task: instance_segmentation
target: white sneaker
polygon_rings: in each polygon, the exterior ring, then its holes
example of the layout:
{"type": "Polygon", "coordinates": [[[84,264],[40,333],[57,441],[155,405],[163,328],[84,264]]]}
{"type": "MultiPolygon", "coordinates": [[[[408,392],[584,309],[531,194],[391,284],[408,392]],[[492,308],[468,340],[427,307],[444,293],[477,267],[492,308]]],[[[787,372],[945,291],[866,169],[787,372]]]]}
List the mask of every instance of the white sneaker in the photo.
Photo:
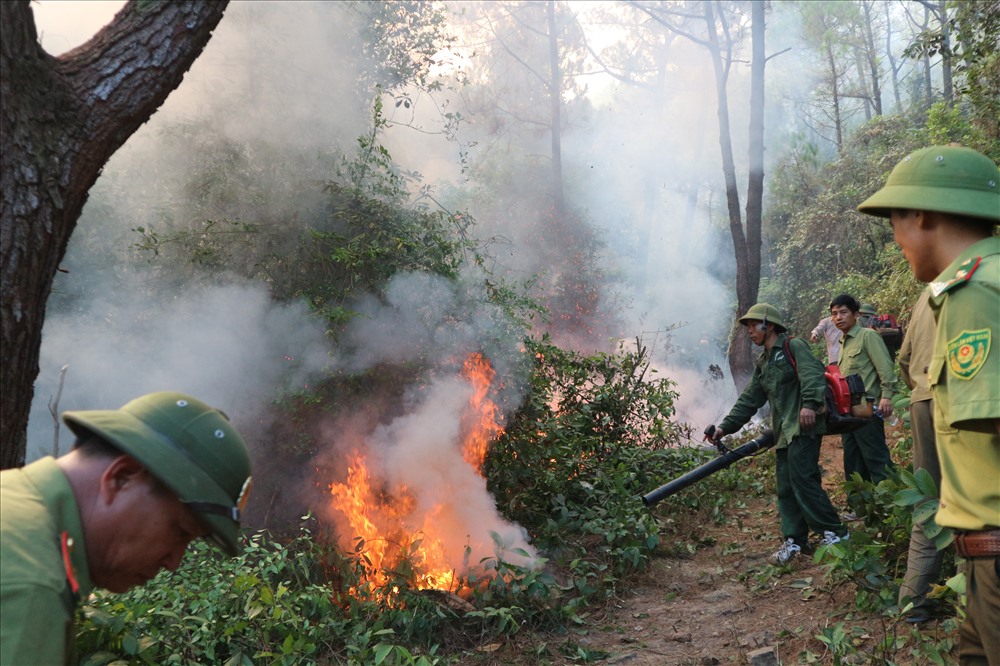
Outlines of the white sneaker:
{"type": "Polygon", "coordinates": [[[794,557],[800,554],[801,548],[793,539],[788,538],[778,551],[773,554],[772,558],[780,564],[785,564],[794,557]]]}
{"type": "Polygon", "coordinates": [[[824,531],[824,534],[820,541],[820,545],[826,546],[838,543],[842,541],[847,541],[849,538],[849,533],[847,533],[843,536],[839,536],[831,531],[824,531]]]}

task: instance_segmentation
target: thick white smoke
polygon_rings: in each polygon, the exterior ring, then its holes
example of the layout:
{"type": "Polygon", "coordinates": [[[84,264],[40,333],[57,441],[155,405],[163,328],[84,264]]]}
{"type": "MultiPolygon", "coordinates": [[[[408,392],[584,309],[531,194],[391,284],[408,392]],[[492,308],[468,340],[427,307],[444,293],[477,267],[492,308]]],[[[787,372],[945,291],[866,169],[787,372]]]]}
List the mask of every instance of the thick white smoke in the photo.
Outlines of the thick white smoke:
{"type": "MultiPolygon", "coordinates": [[[[322,429],[322,460],[338,459],[348,461],[353,454],[360,454],[374,483],[397,502],[414,502],[401,527],[410,535],[421,530],[440,547],[451,566],[460,570],[466,560],[473,568],[484,559],[498,556],[494,536],[504,545],[503,559],[522,566],[533,566],[535,554],[523,528],[502,518],[480,472],[463,457],[473,386],[459,373],[463,363],[471,354],[483,353],[499,376],[504,377],[507,405],[518,405],[518,378],[524,376],[518,340],[506,334],[505,316],[476,289],[429,274],[401,273],[392,278],[383,301],[373,298],[365,300],[343,336],[335,368],[359,372],[381,363],[403,364],[417,361],[429,369],[427,380],[408,389],[398,416],[382,413],[342,418],[322,429]],[[528,552],[528,558],[514,551],[528,552]]],[[[342,540],[353,537],[343,515],[332,504],[319,510],[337,523],[342,540]]],[[[491,393],[490,398],[498,400],[503,393],[491,393]]]]}
{"type": "MultiPolygon", "coordinates": [[[[357,419],[342,421],[326,431],[330,442],[345,456],[355,452],[362,456],[370,478],[389,502],[410,507],[397,525],[410,537],[418,532],[440,550],[449,566],[461,573],[466,564],[475,571],[482,561],[498,557],[520,566],[534,566],[536,555],[523,528],[501,517],[484,478],[472,464],[463,458],[463,440],[468,434],[464,425],[473,391],[469,381],[455,375],[445,375],[412,392],[405,413],[367,432],[368,425],[357,419]]],[[[342,541],[352,538],[349,524],[334,504],[329,505],[327,515],[338,525],[342,541]]],[[[375,502],[369,509],[373,517],[379,513],[375,502]]]]}
{"type": "MultiPolygon", "coordinates": [[[[274,304],[263,286],[246,284],[205,288],[170,296],[159,303],[135,302],[128,293],[111,294],[87,304],[83,312],[53,313],[46,321],[29,431],[29,460],[54,451],[54,427],[48,404],[59,394],[61,368],[67,366],[58,410],[114,409],[144,393],[163,390],[183,391],[225,411],[237,425],[258,424],[261,412],[283,386],[300,387],[319,375],[330,363],[324,327],[300,304],[274,304]]],[[[71,433],[62,425],[59,446],[63,453],[72,445],[71,433]]]]}

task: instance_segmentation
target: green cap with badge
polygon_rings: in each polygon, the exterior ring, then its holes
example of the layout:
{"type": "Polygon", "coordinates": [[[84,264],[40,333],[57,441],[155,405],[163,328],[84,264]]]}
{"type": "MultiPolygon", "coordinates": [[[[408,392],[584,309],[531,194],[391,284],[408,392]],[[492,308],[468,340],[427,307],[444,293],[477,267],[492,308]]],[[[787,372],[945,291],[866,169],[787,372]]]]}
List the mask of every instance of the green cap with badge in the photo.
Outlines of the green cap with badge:
{"type": "Polygon", "coordinates": [[[773,324],[784,332],[785,328],[781,315],[777,308],[767,303],[757,303],[750,307],[744,316],[739,319],[739,322],[744,324],[748,321],[754,320],[773,324]]]}
{"type": "Polygon", "coordinates": [[[933,211],[958,215],[995,223],[1000,222],[1000,169],[986,156],[972,149],[955,145],[930,147],[915,151],[902,160],[891,172],[883,188],[878,191],[857,207],[860,212],[880,217],[890,217],[893,209],[933,211]]]}
{"type": "Polygon", "coordinates": [[[188,395],[174,392],[157,392],[140,397],[115,410],[69,411],[62,415],[63,420],[78,437],[95,433],[121,451],[135,458],[153,475],[177,495],[179,499],[193,509],[211,531],[210,540],[231,556],[239,553],[238,537],[240,514],[249,493],[251,466],[247,445],[224,413],[188,395]]]}
{"type": "Polygon", "coordinates": [[[869,316],[873,316],[877,314],[875,306],[869,303],[862,303],[860,309],[860,314],[869,316]]]}

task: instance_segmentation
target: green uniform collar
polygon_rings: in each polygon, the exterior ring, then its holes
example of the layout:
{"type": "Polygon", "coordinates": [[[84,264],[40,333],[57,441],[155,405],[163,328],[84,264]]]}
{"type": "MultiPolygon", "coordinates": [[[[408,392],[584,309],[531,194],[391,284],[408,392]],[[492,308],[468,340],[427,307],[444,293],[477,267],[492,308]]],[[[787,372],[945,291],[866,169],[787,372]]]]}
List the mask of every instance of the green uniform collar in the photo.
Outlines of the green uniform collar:
{"type": "Polygon", "coordinates": [[[981,240],[969,246],[929,285],[933,297],[937,297],[956,286],[969,281],[979,266],[981,258],[985,256],[1000,254],[1000,237],[992,236],[981,240]]]}
{"type": "Polygon", "coordinates": [[[860,317],[858,322],[842,336],[846,337],[856,337],[863,328],[860,323],[860,317]]]}
{"type": "MultiPolygon", "coordinates": [[[[83,528],[76,499],[66,476],[52,457],[46,457],[22,469],[23,473],[35,486],[50,514],[54,519],[60,533],[52,535],[52,547],[60,551],[59,560],[65,562],[62,551],[62,532],[66,533],[66,547],[73,576],[78,586],[77,597],[84,600],[93,589],[86,553],[83,528]]],[[[67,575],[67,586],[71,585],[67,575]]]]}

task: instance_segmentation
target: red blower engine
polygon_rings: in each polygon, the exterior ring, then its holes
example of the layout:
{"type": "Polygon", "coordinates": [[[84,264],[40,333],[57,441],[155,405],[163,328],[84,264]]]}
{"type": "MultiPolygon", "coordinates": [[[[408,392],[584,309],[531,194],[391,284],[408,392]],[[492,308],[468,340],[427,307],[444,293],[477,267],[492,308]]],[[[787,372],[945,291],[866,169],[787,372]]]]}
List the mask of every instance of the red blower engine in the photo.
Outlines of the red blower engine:
{"type": "Polygon", "coordinates": [[[869,423],[874,416],[873,405],[865,400],[865,386],[859,374],[853,374],[843,377],[837,364],[829,364],[825,371],[826,387],[825,391],[827,434],[839,434],[855,430],[869,423]]]}

